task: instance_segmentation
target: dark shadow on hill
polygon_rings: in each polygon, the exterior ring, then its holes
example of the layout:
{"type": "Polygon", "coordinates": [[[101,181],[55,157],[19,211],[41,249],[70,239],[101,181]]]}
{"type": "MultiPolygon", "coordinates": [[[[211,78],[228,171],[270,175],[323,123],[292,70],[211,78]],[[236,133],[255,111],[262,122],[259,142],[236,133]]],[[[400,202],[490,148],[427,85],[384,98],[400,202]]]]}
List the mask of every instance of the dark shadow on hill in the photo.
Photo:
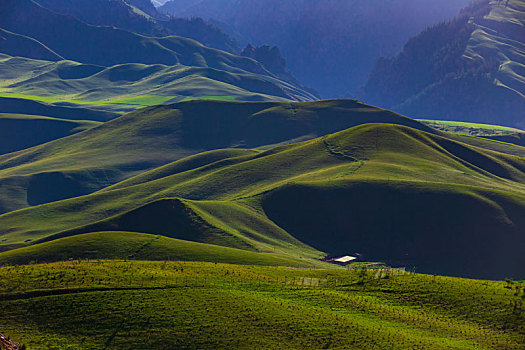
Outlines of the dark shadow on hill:
{"type": "Polygon", "coordinates": [[[25,99],[0,97],[0,112],[5,113],[10,113],[45,116],[64,119],[77,120],[91,120],[104,122],[115,118],[119,116],[119,114],[105,111],[100,111],[87,108],[57,106],[31,100],[25,99]]]}
{"type": "Polygon", "coordinates": [[[180,199],[171,198],[156,201],[116,216],[86,226],[71,230],[62,232],[47,238],[43,241],[48,241],[69,236],[86,233],[108,231],[122,231],[144,233],[162,235],[167,237],[197,242],[214,244],[224,246],[241,249],[254,250],[248,243],[210,224],[200,217],[196,212],[180,199]]]}
{"type": "Polygon", "coordinates": [[[523,206],[524,198],[517,198],[498,193],[468,192],[465,187],[445,186],[432,186],[423,184],[363,182],[359,183],[347,183],[331,187],[299,185],[289,185],[269,193],[264,197],[263,208],[270,219],[301,241],[317,249],[333,254],[343,254],[356,251],[364,255],[367,260],[376,260],[399,266],[415,266],[418,272],[479,278],[502,279],[506,277],[525,278],[525,210],[523,206]]]}
{"type": "Polygon", "coordinates": [[[27,203],[31,206],[33,206],[88,194],[93,192],[100,188],[106,187],[118,174],[114,172],[106,171],[93,171],[89,172],[77,172],[73,173],[53,172],[48,172],[36,174],[30,177],[27,192],[27,203]]]}

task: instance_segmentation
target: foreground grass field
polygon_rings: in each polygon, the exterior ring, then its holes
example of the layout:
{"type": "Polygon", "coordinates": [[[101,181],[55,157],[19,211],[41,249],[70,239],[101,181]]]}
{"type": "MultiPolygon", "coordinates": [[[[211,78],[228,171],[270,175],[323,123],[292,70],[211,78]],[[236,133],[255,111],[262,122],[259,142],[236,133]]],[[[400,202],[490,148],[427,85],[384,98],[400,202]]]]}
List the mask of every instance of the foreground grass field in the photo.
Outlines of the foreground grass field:
{"type": "Polygon", "coordinates": [[[32,349],[146,348],[150,349],[257,348],[317,349],[328,348],[380,349],[523,349],[525,338],[524,285],[510,282],[494,282],[405,273],[401,271],[363,271],[290,269],[205,263],[114,261],[70,262],[0,268],[0,305],[2,312],[0,331],[32,349]]]}

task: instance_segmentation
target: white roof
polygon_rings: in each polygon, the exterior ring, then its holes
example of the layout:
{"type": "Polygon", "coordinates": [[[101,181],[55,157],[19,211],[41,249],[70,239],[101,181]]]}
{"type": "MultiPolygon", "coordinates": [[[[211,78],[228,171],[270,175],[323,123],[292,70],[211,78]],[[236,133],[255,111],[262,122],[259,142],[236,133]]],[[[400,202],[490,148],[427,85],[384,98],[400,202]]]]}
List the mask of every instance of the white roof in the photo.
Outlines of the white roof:
{"type": "Polygon", "coordinates": [[[344,257],[340,257],[333,260],[334,261],[344,263],[351,261],[356,259],[356,257],[348,256],[342,256],[344,257]]]}

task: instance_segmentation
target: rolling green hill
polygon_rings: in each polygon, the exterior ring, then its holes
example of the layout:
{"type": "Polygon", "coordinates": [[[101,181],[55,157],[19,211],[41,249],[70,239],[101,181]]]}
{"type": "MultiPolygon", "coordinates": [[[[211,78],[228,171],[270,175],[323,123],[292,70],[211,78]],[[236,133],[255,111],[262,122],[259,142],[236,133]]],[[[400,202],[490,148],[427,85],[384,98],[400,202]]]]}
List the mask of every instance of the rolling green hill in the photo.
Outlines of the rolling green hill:
{"type": "Polygon", "coordinates": [[[109,67],[67,61],[51,62],[3,55],[0,59],[0,76],[4,78],[0,85],[0,96],[6,97],[30,99],[51,103],[64,103],[102,109],[127,111],[146,106],[179,101],[186,99],[203,97],[213,99],[256,101],[273,100],[287,101],[292,100],[312,100],[316,97],[292,83],[285,82],[274,77],[245,72],[234,72],[208,67],[191,67],[183,65],[168,66],[159,64],[151,65],[132,63],[116,65],[109,67]]]}
{"type": "Polygon", "coordinates": [[[25,264],[33,262],[46,262],[65,261],[71,258],[80,259],[126,259],[156,261],[160,260],[179,261],[202,261],[248,265],[280,266],[297,267],[312,267],[311,263],[272,253],[257,253],[209,244],[196,243],[147,234],[124,232],[99,232],[59,239],[50,242],[0,253],[0,265],[25,264]]]}
{"type": "Polygon", "coordinates": [[[146,262],[130,261],[110,262],[97,260],[88,262],[77,261],[38,265],[0,267],[0,305],[2,312],[0,327],[5,335],[31,349],[65,348],[74,349],[98,348],[115,349],[211,348],[306,349],[340,348],[375,349],[482,349],[513,350],[522,348],[524,336],[523,284],[474,280],[406,273],[399,271],[360,271],[293,269],[186,262],[146,262]]]}
{"type": "Polygon", "coordinates": [[[47,117],[27,115],[0,113],[0,154],[8,153],[24,149],[31,147],[92,128],[102,124],[103,123],[92,121],[77,121],[47,117]]]}
{"type": "Polygon", "coordinates": [[[508,127],[496,125],[467,122],[449,121],[437,120],[419,119],[418,121],[422,122],[434,128],[445,131],[476,136],[501,136],[521,133],[525,133],[524,130],[508,127]]]}
{"type": "MultiPolygon", "coordinates": [[[[276,251],[295,256],[313,257],[320,251],[331,254],[361,253],[368,259],[404,266],[415,266],[423,272],[488,278],[523,277],[525,264],[523,252],[525,248],[525,162],[523,158],[468,145],[442,136],[400,125],[366,123],[368,116],[358,126],[312,140],[273,148],[263,151],[215,151],[201,154],[158,168],[89,195],[17,211],[0,216],[0,227],[8,227],[0,237],[5,249],[82,233],[97,231],[131,231],[164,235],[169,237],[260,251],[276,251]]],[[[391,114],[390,118],[426,129],[422,124],[391,114]]],[[[352,103],[347,101],[328,101],[328,104],[352,103]]]]}
{"type": "MultiPolygon", "coordinates": [[[[317,99],[315,94],[308,92],[292,77],[276,76],[256,60],[207,47],[196,41],[178,36],[149,37],[114,27],[89,25],[73,17],[53,12],[31,0],[6,0],[0,3],[0,24],[5,33],[13,33],[19,45],[28,44],[15,53],[7,43],[0,59],[0,96],[24,98],[42,101],[94,105],[112,110],[124,111],[140,107],[182,100],[186,98],[213,98],[231,100],[282,100],[305,101],[317,99]],[[62,58],[60,62],[42,61],[8,56],[4,54],[26,54],[30,57],[39,57],[30,53],[36,42],[41,43],[62,58]],[[34,39],[22,41],[21,37],[34,39]]],[[[125,1],[121,6],[130,7],[125,1]]]]}
{"type": "MultiPolygon", "coordinates": [[[[482,140],[492,140],[503,144],[512,144],[520,146],[525,146],[525,131],[519,129],[495,125],[464,122],[449,121],[429,120],[418,120],[423,123],[436,129],[448,132],[456,133],[462,135],[468,135],[479,139],[470,141],[471,144],[475,144],[475,141],[482,140]]],[[[503,152],[506,147],[505,145],[501,145],[500,149],[492,148],[503,152]]],[[[466,140],[462,136],[461,139],[466,140]]]]}
{"type": "Polygon", "coordinates": [[[0,207],[2,212],[90,193],[150,169],[204,151],[230,147],[253,148],[313,138],[367,122],[384,122],[401,124],[432,131],[430,127],[396,114],[349,100],[303,103],[235,103],[204,101],[187,102],[138,110],[111,121],[97,128],[30,149],[0,156],[0,184],[0,191],[11,191],[9,195],[0,196],[0,207]]]}

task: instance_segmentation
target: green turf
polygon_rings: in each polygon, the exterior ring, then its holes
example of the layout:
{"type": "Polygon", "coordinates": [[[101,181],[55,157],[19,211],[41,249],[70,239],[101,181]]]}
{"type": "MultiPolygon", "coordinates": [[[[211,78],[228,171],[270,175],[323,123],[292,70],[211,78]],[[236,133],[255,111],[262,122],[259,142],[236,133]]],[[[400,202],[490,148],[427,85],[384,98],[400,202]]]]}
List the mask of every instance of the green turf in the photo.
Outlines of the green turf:
{"type": "Polygon", "coordinates": [[[202,261],[236,264],[253,265],[300,267],[312,267],[312,262],[273,253],[258,253],[214,245],[191,242],[169,238],[161,236],[129,232],[96,232],[59,239],[49,242],[0,253],[0,265],[25,264],[39,262],[46,262],[65,261],[72,258],[77,259],[128,259],[139,260],[202,261]]]}
{"type": "Polygon", "coordinates": [[[522,158],[479,148],[404,126],[389,124],[366,124],[312,140],[278,147],[266,151],[234,150],[212,151],[181,160],[139,175],[93,194],[0,215],[0,226],[9,228],[0,237],[0,245],[27,244],[80,233],[120,230],[164,235],[169,237],[234,247],[249,250],[276,251],[295,256],[314,257],[322,252],[334,254],[363,253],[369,259],[404,266],[416,266],[424,272],[489,278],[522,277],[524,273],[525,221],[525,163],[522,158]]]}
{"type": "Polygon", "coordinates": [[[32,349],[141,348],[222,348],[301,349],[344,348],[375,349],[519,349],[525,340],[523,303],[524,285],[404,273],[400,271],[351,271],[290,269],[187,262],[109,262],[101,261],[73,262],[0,268],[0,286],[2,314],[0,329],[8,336],[32,349]]]}

